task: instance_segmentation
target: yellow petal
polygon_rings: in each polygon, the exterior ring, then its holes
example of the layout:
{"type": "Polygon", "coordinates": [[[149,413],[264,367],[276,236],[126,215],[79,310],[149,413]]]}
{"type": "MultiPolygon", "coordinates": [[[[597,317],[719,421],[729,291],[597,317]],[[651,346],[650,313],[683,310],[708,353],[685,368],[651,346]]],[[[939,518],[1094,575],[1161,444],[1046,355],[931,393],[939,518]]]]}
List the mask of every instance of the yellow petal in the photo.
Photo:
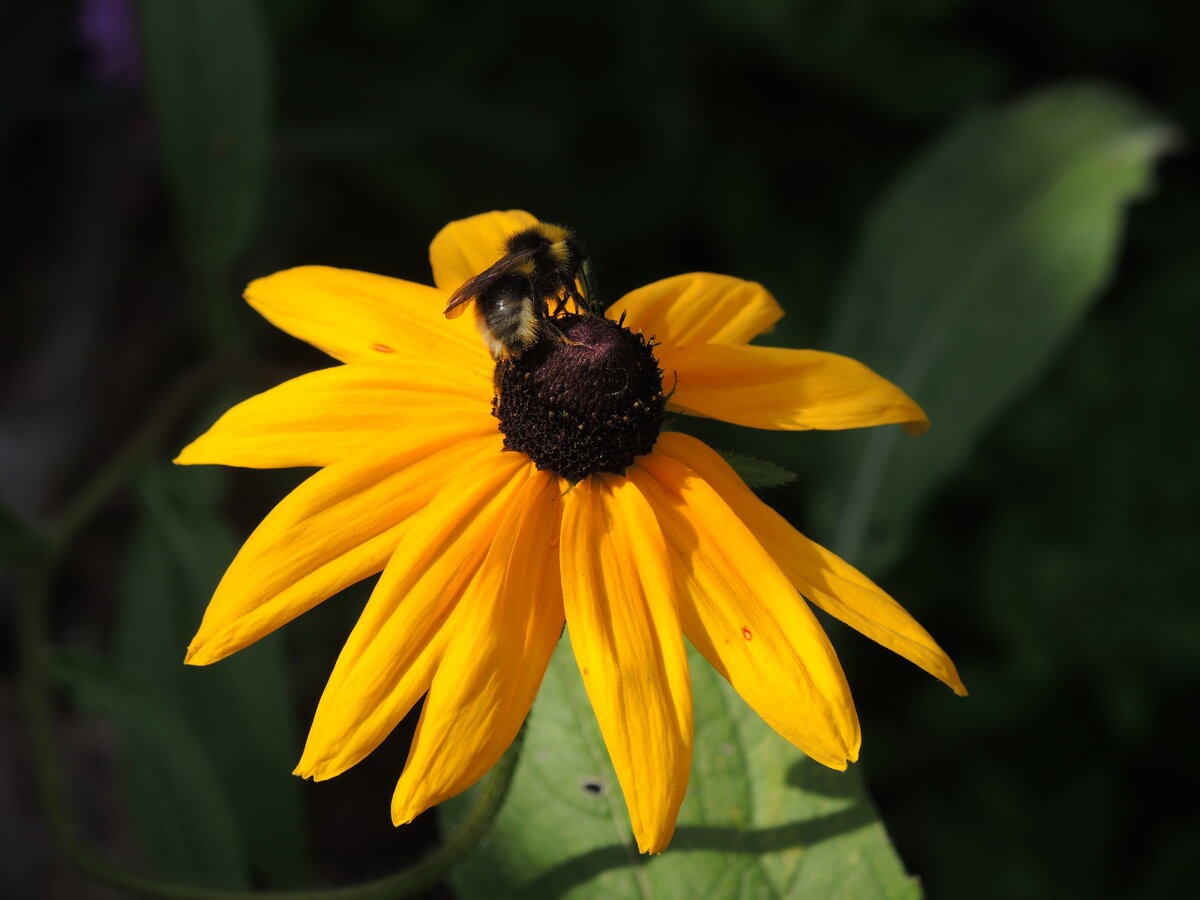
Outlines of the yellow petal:
{"type": "Polygon", "coordinates": [[[860,740],[859,725],[849,687],[832,646],[812,612],[762,546],[710,486],[687,467],[657,452],[641,458],[629,474],[654,508],[669,548],[681,616],[687,637],[768,724],[818,762],[842,771],[857,756],[860,740]]]}
{"type": "Polygon", "coordinates": [[[516,735],[534,699],[564,624],[557,548],[561,508],[559,480],[546,472],[537,472],[525,483],[508,512],[475,579],[470,583],[447,629],[449,644],[432,680],[404,771],[393,796],[392,815],[397,825],[406,823],[425,810],[469,787],[493,766],[516,735]]]}
{"type": "Polygon", "coordinates": [[[186,447],[175,461],[179,464],[217,464],[261,468],[330,465],[368,443],[389,434],[393,436],[448,420],[458,420],[464,427],[473,422],[475,432],[481,436],[494,432],[496,426],[486,401],[493,389],[489,380],[469,370],[386,362],[348,364],[308,373],[241,402],[221,416],[209,430],[186,447]]]}
{"type": "Polygon", "coordinates": [[[675,409],[751,427],[790,430],[830,430],[902,423],[914,434],[925,430],[929,423],[920,407],[898,387],[849,357],[819,351],[709,344],[674,347],[665,344],[655,349],[667,386],[674,383],[673,372],[679,379],[669,404],[675,409]]]}
{"type": "Polygon", "coordinates": [[[389,734],[429,686],[452,631],[446,626],[465,589],[476,573],[521,487],[534,468],[522,453],[477,455],[456,466],[457,472],[427,507],[407,522],[399,542],[359,620],[343,648],[318,705],[297,774],[321,780],[335,776],[361,760],[389,734]]]}
{"type": "Polygon", "coordinates": [[[501,436],[473,437],[458,430],[460,423],[446,422],[405,434],[403,442],[391,435],[369,444],[339,462],[316,473],[280,502],[248,538],[218,585],[185,660],[194,665],[210,664],[244,647],[346,587],[381,570],[397,544],[399,524],[428,503],[460,465],[485,453],[489,460],[501,458],[501,436]]]}
{"type": "Polygon", "coordinates": [[[674,604],[666,547],[651,508],[634,484],[625,478],[593,476],[580,482],[564,499],[561,558],[565,613],[573,651],[629,810],[634,834],[642,853],[658,853],[669,843],[688,782],[692,745],[692,712],[690,684],[678,613],[674,604]]]}
{"type": "Polygon", "coordinates": [[[493,264],[504,255],[506,238],[537,223],[537,218],[522,210],[490,212],[451,222],[439,231],[430,245],[430,258],[435,285],[444,292],[452,292],[468,280],[493,264]]]}
{"type": "Polygon", "coordinates": [[[317,347],[342,362],[359,362],[409,358],[434,364],[449,360],[490,377],[494,365],[470,320],[447,321],[442,314],[448,298],[445,293],[429,286],[364,272],[320,266],[306,266],[287,270],[253,281],[245,291],[246,300],[276,327],[317,347]]]}
{"type": "Polygon", "coordinates": [[[676,432],[662,435],[651,458],[662,456],[683,463],[713,487],[738,517],[749,528],[795,586],[806,597],[832,615],[938,678],[960,695],[967,693],[951,660],[922,626],[889,595],[836,555],[806,538],[770,507],[756,497],[719,455],[696,439],[676,432]]]}
{"type": "Polygon", "coordinates": [[[784,313],[771,294],[760,284],[728,276],[708,273],[690,273],[661,280],[632,291],[613,304],[605,315],[618,320],[622,312],[627,312],[626,326],[653,336],[664,346],[677,347],[694,343],[710,343],[740,345],[771,329],[784,313]]]}

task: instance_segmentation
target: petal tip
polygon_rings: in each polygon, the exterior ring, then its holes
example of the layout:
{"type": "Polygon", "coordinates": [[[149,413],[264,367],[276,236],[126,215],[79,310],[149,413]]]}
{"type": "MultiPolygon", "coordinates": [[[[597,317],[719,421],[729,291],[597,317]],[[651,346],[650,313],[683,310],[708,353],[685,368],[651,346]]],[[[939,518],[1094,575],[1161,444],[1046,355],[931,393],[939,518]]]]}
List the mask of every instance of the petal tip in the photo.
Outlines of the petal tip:
{"type": "Polygon", "coordinates": [[[395,827],[399,827],[410,823],[425,810],[415,808],[411,803],[399,804],[393,803],[391,810],[391,816],[392,822],[395,827]]]}
{"type": "Polygon", "coordinates": [[[194,666],[205,666],[217,661],[220,658],[205,648],[203,644],[196,642],[189,646],[185,655],[184,664],[194,666]]]}
{"type": "Polygon", "coordinates": [[[196,460],[197,454],[195,448],[201,439],[197,438],[182,448],[176,456],[172,459],[172,463],[176,465],[191,465],[196,464],[196,460]]]}
{"type": "Polygon", "coordinates": [[[927,417],[923,416],[920,418],[903,423],[903,428],[908,435],[915,436],[920,436],[929,431],[930,423],[927,417]]]}
{"type": "Polygon", "coordinates": [[[649,838],[638,837],[637,841],[639,853],[647,855],[659,855],[666,849],[669,844],[674,832],[674,826],[666,834],[649,838]]]}
{"type": "Polygon", "coordinates": [[[315,753],[308,752],[307,747],[293,772],[293,774],[310,781],[319,782],[328,780],[340,773],[344,769],[334,767],[329,758],[318,758],[315,753]]]}
{"type": "Polygon", "coordinates": [[[813,757],[816,761],[830,769],[840,772],[845,772],[851,763],[857,762],[859,753],[857,748],[844,748],[835,754],[819,758],[813,757]]]}
{"type": "Polygon", "coordinates": [[[967,696],[968,692],[955,666],[948,656],[942,653],[942,665],[927,670],[959,696],[967,696]]]}

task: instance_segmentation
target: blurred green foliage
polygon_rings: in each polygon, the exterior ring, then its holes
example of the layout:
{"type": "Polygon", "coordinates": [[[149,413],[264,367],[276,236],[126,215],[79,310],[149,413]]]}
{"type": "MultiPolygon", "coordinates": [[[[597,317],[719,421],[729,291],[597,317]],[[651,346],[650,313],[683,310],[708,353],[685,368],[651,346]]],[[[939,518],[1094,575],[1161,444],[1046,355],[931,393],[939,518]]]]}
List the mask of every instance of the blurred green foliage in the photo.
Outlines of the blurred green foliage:
{"type": "Polygon", "coordinates": [[[921,441],[903,441],[899,429],[870,429],[833,436],[813,504],[817,526],[834,537],[834,549],[853,558],[878,578],[902,551],[925,499],[963,465],[980,431],[1039,376],[1090,307],[1113,268],[1128,205],[1146,193],[1161,155],[1177,142],[1173,128],[1112,91],[1072,86],[1042,91],[1003,110],[970,116],[916,161],[877,207],[835,299],[826,346],[890,373],[898,385],[919,399],[934,427],[921,441]]]}
{"type": "Polygon", "coordinates": [[[225,493],[226,473],[220,469],[172,470],[161,463],[145,473],[139,484],[140,518],[124,571],[112,657],[103,660],[75,652],[56,665],[56,674],[84,704],[112,716],[127,740],[126,772],[140,832],[158,872],[187,882],[230,887],[303,885],[307,879],[307,833],[298,780],[289,775],[297,737],[281,643],[277,638],[267,638],[222,666],[203,669],[182,666],[182,655],[223,570],[239,545],[217,511],[225,493]]]}
{"type": "MultiPolygon", "coordinates": [[[[250,44],[195,27],[182,36],[215,47],[192,64],[180,52],[145,56],[152,70],[175,66],[179,91],[203,70],[231,99],[202,113],[168,112],[166,88],[106,78],[102,44],[80,30],[83,3],[18,4],[0,41],[0,129],[11,267],[6,272],[6,383],[14,390],[4,426],[4,548],[16,554],[135,425],[164,381],[212,351],[203,322],[214,314],[281,368],[257,388],[325,360],[259,322],[237,302],[240,282],[291,264],[329,263],[425,280],[427,240],[450,218],[513,205],[574,226],[588,243],[605,298],[679,270],[723,271],[766,283],[789,312],[769,342],[832,349],[820,336],[838,329],[834,303],[891,187],[916,158],[970,115],[1067,80],[1108,81],[1188,134],[1200,127],[1200,66],[1193,47],[1199,13],[1188,4],[822,0],[643,4],[619,0],[594,8],[535,0],[520,5],[268,0],[236,6],[250,44]],[[184,186],[174,128],[211,131],[226,116],[250,136],[246,155],[206,154],[222,188],[184,186]],[[216,284],[198,284],[188,265],[218,246],[216,284]]],[[[1105,290],[1072,335],[1065,329],[977,426],[971,441],[904,522],[907,549],[881,582],[937,636],[959,665],[972,696],[958,701],[891,655],[831,623],[864,720],[863,774],[902,861],[934,897],[1159,896],[1190,887],[1200,775],[1180,726],[1200,687],[1200,625],[1193,586],[1200,557],[1200,429],[1194,396],[1200,345],[1200,263],[1190,244],[1200,187],[1186,156],[1161,166],[1153,195],[1130,210],[1125,242],[1084,281],[1105,290]]],[[[409,725],[350,774],[303,790],[285,777],[299,750],[284,685],[298,681],[302,722],[363,598],[350,591],[295,623],[261,650],[282,656],[257,674],[237,673],[238,660],[174,676],[188,633],[235,543],[295,479],[292,473],[235,480],[229,500],[191,471],[181,483],[148,473],[137,510],[117,509],[90,531],[58,598],[57,637],[92,653],[68,658],[59,672],[88,704],[116,718],[140,678],[187,701],[143,722],[150,743],[200,729],[195,787],[218,783],[195,813],[262,834],[302,831],[301,798],[311,805],[312,868],[328,881],[346,882],[394,869],[435,841],[431,816],[394,833],[385,803],[403,760],[409,725]],[[271,821],[254,820],[236,777],[240,753],[253,751],[271,821]],[[181,540],[170,524],[182,515],[202,530],[181,540]],[[123,647],[116,667],[95,655],[123,647]]],[[[833,543],[828,461],[842,435],[763,435],[706,422],[696,430],[712,443],[780,464],[799,478],[763,494],[820,542],[833,543]]],[[[200,866],[211,881],[302,879],[298,838],[239,845],[253,860],[200,866]]],[[[1097,187],[1096,228],[1128,197],[1136,179],[1097,187]]],[[[210,849],[160,835],[179,873],[210,849]]],[[[144,2],[145,37],[164,3],[144,2]]],[[[888,377],[891,362],[864,357],[888,377]]]]}

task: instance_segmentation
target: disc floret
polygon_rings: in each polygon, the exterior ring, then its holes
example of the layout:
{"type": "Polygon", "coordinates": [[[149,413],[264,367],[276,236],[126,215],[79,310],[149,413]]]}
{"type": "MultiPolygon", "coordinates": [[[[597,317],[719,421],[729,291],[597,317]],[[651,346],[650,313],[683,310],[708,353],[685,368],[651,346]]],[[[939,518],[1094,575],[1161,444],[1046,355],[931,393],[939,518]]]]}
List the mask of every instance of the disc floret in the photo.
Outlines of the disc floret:
{"type": "Polygon", "coordinates": [[[499,419],[506,449],[526,453],[539,468],[552,471],[573,483],[595,473],[622,474],[635,458],[651,452],[662,428],[665,402],[661,372],[653,353],[652,342],[617,323],[597,316],[566,314],[553,320],[565,340],[543,340],[518,358],[497,363],[493,414],[499,419]]]}

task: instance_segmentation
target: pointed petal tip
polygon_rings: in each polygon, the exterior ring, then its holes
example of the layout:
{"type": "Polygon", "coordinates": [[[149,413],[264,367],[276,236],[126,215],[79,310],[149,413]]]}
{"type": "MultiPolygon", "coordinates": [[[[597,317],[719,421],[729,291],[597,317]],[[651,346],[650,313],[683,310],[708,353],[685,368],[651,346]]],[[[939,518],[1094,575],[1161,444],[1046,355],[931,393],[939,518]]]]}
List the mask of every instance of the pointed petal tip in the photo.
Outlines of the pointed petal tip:
{"type": "Polygon", "coordinates": [[[292,774],[306,781],[321,782],[329,780],[340,773],[342,769],[332,770],[325,760],[313,762],[306,757],[302,757],[292,774]]]}
{"type": "Polygon", "coordinates": [[[306,747],[293,773],[303,779],[318,782],[327,781],[339,775],[348,769],[352,764],[347,764],[345,760],[335,755],[328,755],[321,756],[306,747]]]}
{"type": "Polygon", "coordinates": [[[672,822],[669,828],[658,834],[646,836],[636,835],[639,853],[647,855],[659,855],[667,848],[673,837],[676,823],[672,822]]]}
{"type": "Polygon", "coordinates": [[[197,438],[189,443],[179,451],[179,453],[172,459],[172,463],[176,465],[191,465],[196,463],[194,461],[196,456],[194,449],[200,438],[197,438]]]}
{"type": "Polygon", "coordinates": [[[941,665],[934,669],[927,669],[931,674],[948,687],[957,695],[961,697],[967,696],[968,692],[960,677],[954,664],[945,653],[941,652],[941,665]]]}
{"type": "Polygon", "coordinates": [[[221,657],[208,650],[203,643],[195,642],[189,646],[185,655],[184,664],[192,666],[206,666],[218,661],[221,657]]]}
{"type": "Polygon", "coordinates": [[[185,659],[185,664],[196,666],[206,666],[220,661],[230,656],[243,646],[231,642],[227,634],[214,627],[208,627],[202,622],[201,626],[189,645],[185,659]]]}
{"type": "Polygon", "coordinates": [[[293,774],[310,781],[319,782],[329,780],[344,771],[345,766],[335,766],[330,758],[317,758],[312,754],[306,752],[302,754],[301,758],[293,772],[293,774]]]}
{"type": "Polygon", "coordinates": [[[858,756],[858,750],[851,752],[847,750],[843,750],[838,755],[819,758],[810,753],[809,757],[821,765],[838,772],[846,772],[851,763],[857,762],[858,756]]]}
{"type": "Polygon", "coordinates": [[[391,810],[391,817],[393,825],[397,827],[409,824],[425,810],[421,808],[417,808],[410,802],[401,804],[394,801],[391,810]]]}

